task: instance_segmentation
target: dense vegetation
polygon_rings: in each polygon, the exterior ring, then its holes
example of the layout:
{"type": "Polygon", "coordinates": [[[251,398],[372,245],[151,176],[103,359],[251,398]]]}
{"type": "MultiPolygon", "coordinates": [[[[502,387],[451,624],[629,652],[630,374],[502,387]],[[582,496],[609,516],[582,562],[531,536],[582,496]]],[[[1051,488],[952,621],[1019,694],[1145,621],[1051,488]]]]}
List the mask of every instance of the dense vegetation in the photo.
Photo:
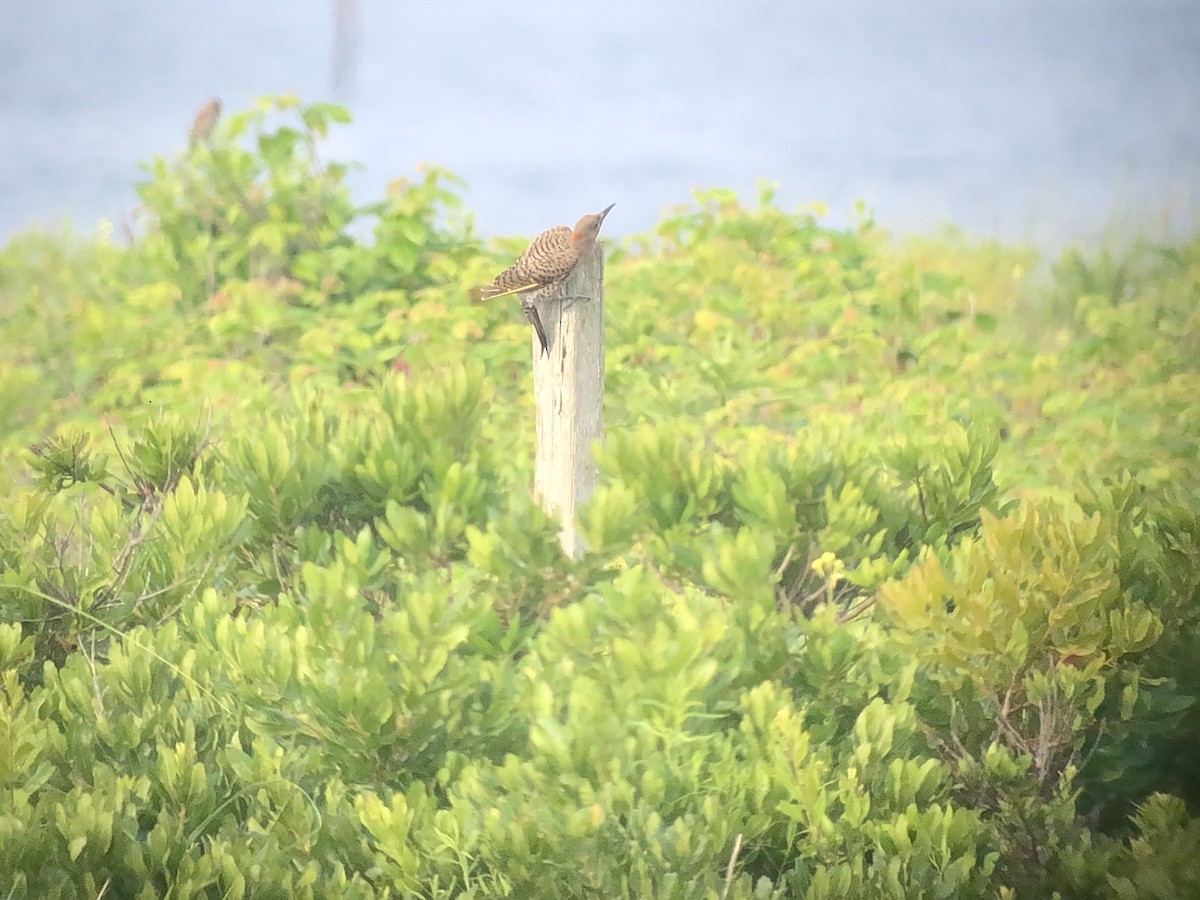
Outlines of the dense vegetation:
{"type": "Polygon", "coordinates": [[[580,518],[590,552],[571,563],[530,495],[533,436],[529,336],[515,304],[472,306],[466,299],[523,241],[479,242],[446,174],[433,168],[359,208],[315,144],[345,111],[278,98],[222,120],[211,142],[149,165],[137,218],[123,238],[22,235],[0,257],[0,767],[0,894],[6,897],[1160,897],[1200,896],[1200,710],[1200,522],[1200,238],[1107,253],[1070,251],[1047,267],[1032,252],[948,236],[898,242],[862,213],[850,228],[822,226],[818,210],[783,212],[765,190],[752,208],[725,191],[705,191],[646,235],[608,247],[606,444],[597,451],[604,482],[580,518]]]}

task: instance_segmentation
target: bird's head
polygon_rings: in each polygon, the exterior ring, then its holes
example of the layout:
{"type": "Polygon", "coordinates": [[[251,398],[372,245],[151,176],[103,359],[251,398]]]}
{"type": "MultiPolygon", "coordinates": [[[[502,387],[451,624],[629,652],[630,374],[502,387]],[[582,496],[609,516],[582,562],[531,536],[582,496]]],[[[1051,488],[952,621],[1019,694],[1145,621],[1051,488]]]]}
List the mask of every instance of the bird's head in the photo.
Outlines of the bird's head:
{"type": "Polygon", "coordinates": [[[613,203],[598,213],[586,215],[579,219],[573,230],[572,241],[587,247],[597,239],[602,223],[615,204],[613,203]]]}

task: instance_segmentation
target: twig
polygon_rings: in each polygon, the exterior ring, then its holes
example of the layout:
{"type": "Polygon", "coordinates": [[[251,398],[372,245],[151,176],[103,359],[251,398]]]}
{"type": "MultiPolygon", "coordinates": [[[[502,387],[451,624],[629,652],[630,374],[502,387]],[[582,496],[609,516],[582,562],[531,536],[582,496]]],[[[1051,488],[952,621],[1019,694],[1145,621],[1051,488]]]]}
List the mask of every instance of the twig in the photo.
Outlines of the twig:
{"type": "Polygon", "coordinates": [[[132,481],[137,485],[138,479],[124,454],[111,423],[111,421],[106,421],[106,426],[122,464],[132,481]]]}
{"type": "Polygon", "coordinates": [[[89,655],[84,646],[82,638],[77,639],[80,652],[89,666],[91,673],[96,699],[102,718],[106,715],[102,697],[103,693],[99,683],[97,670],[95,663],[95,636],[93,632],[92,637],[92,651],[89,655]]]}
{"type": "Polygon", "coordinates": [[[793,543],[789,545],[789,546],[782,561],[776,570],[775,577],[777,580],[781,578],[784,572],[791,561],[796,547],[797,546],[793,543]]]}
{"type": "Polygon", "coordinates": [[[743,834],[739,832],[736,836],[726,871],[723,887],[720,896],[720,900],[726,900],[734,878],[736,863],[742,844],[743,834]]]}
{"type": "Polygon", "coordinates": [[[924,524],[928,529],[929,523],[929,518],[927,512],[923,489],[921,482],[923,471],[918,473],[915,480],[915,484],[917,489],[919,504],[924,524]]]}
{"type": "MultiPolygon", "coordinates": [[[[1106,722],[1102,720],[1099,724],[1098,731],[1090,749],[1085,753],[1077,768],[1081,770],[1088,764],[1095,753],[1099,748],[1106,733],[1106,722]]],[[[1071,757],[1074,758],[1074,752],[1071,757]]]]}
{"type": "Polygon", "coordinates": [[[872,594],[854,606],[838,614],[835,620],[838,624],[844,624],[856,618],[865,612],[877,603],[878,595],[872,594]]]}
{"type": "Polygon", "coordinates": [[[139,546],[145,541],[156,524],[164,507],[163,503],[147,498],[138,508],[125,543],[113,561],[113,569],[116,576],[110,588],[110,596],[115,597],[123,588],[132,570],[133,556],[139,546]],[[147,506],[150,506],[149,521],[143,525],[143,515],[146,511],[147,506]]]}

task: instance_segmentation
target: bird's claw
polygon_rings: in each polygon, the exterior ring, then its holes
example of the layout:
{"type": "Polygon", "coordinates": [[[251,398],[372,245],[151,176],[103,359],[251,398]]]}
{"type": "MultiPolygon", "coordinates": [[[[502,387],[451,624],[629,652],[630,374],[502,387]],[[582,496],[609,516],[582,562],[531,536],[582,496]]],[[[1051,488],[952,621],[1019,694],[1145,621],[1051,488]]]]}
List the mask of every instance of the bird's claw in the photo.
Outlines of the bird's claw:
{"type": "Polygon", "coordinates": [[[560,298],[563,302],[562,310],[569,309],[576,301],[589,302],[592,298],[586,296],[574,295],[560,298]]]}

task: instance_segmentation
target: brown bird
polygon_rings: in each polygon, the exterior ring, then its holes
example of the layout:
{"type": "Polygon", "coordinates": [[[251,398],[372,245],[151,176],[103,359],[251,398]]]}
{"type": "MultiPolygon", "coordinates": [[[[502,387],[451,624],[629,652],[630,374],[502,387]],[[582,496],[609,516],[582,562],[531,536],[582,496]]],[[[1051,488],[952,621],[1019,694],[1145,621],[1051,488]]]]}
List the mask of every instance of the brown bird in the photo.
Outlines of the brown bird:
{"type": "Polygon", "coordinates": [[[190,145],[206,141],[211,134],[220,116],[221,106],[219,99],[213,97],[203,105],[196,115],[189,129],[188,134],[190,145]]]}
{"type": "Polygon", "coordinates": [[[492,283],[478,289],[478,299],[487,300],[516,293],[521,298],[522,310],[537,334],[543,353],[548,354],[549,344],[534,302],[534,296],[560,283],[569,276],[577,264],[595,245],[603,222],[615,203],[598,213],[582,216],[573,229],[563,226],[556,226],[538,234],[513,264],[496,276],[492,283]]]}

